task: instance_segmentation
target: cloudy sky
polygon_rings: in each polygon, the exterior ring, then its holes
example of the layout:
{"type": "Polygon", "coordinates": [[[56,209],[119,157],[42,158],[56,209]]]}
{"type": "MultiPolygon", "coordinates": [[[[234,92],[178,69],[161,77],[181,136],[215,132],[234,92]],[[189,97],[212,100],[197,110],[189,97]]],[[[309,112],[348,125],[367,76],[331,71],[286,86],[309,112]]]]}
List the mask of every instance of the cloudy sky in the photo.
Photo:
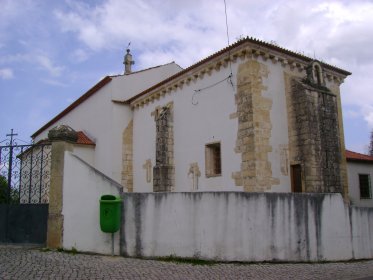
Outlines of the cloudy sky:
{"type": "MultiPolygon", "coordinates": [[[[0,142],[13,127],[21,140],[30,141],[30,135],[90,88],[104,76],[123,73],[123,56],[129,41],[136,63],[133,69],[137,70],[174,61],[184,68],[225,47],[227,43],[224,8],[224,0],[150,0],[146,1],[130,0],[83,1],[75,0],[56,1],[42,0],[0,0],[0,142]]],[[[373,128],[373,12],[373,1],[364,0],[324,1],[226,0],[228,17],[230,42],[235,42],[240,36],[252,36],[324,61],[354,73],[341,85],[346,148],[366,153],[370,132],[373,128]]]]}

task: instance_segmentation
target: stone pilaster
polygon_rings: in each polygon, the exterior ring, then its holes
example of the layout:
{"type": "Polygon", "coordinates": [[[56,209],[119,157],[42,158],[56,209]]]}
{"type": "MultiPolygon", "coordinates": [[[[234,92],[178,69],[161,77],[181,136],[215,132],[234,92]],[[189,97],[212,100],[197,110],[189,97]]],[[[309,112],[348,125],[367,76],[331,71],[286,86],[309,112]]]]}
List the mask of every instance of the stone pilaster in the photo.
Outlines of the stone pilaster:
{"type": "Polygon", "coordinates": [[[336,96],[338,115],[338,123],[339,137],[341,152],[340,170],[341,178],[341,183],[343,192],[343,196],[346,202],[347,201],[349,200],[348,179],[346,155],[344,135],[343,118],[342,114],[341,97],[339,84],[335,84],[331,89],[332,91],[336,96]]]}
{"type": "Polygon", "coordinates": [[[165,106],[157,109],[155,113],[156,129],[156,163],[153,169],[153,192],[159,192],[174,191],[174,174],[175,170],[174,165],[174,157],[173,148],[174,144],[173,129],[173,105],[174,104],[170,103],[165,106]]]}
{"type": "Polygon", "coordinates": [[[236,96],[238,127],[237,138],[235,152],[241,154],[241,170],[232,174],[232,176],[237,186],[243,186],[245,191],[265,191],[270,189],[273,184],[278,184],[279,180],[272,177],[272,173],[271,164],[268,158],[268,153],[272,151],[270,143],[271,132],[272,126],[270,118],[270,113],[272,106],[272,100],[262,95],[267,88],[262,81],[268,77],[268,67],[254,60],[249,60],[239,66],[237,76],[237,92],[236,96]]]}
{"type": "Polygon", "coordinates": [[[123,186],[127,187],[128,192],[133,192],[133,120],[131,120],[126,128],[123,133],[122,145],[122,178],[121,182],[123,186]]]}

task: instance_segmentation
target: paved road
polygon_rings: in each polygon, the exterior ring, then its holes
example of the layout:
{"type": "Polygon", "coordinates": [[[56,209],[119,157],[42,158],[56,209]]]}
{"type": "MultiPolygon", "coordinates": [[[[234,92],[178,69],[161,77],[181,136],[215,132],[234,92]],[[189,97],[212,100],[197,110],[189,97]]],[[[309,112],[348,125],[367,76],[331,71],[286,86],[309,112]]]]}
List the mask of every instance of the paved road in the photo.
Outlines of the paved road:
{"type": "MultiPolygon", "coordinates": [[[[197,265],[160,261],[96,255],[78,254],[72,254],[51,251],[43,252],[37,249],[26,248],[17,246],[10,246],[0,245],[0,280],[15,279],[262,279],[358,279],[373,276],[373,260],[365,261],[342,263],[300,264],[248,264],[224,263],[209,265],[197,265]]],[[[373,279],[372,277],[365,279],[373,279]]]]}

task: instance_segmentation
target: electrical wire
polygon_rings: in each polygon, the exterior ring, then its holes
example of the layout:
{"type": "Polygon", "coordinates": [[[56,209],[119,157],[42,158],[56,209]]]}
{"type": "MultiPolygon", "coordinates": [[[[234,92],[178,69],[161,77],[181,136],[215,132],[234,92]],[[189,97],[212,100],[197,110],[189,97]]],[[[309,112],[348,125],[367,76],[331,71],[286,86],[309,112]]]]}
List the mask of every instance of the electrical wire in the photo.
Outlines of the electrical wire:
{"type": "MultiPolygon", "coordinates": [[[[229,35],[229,29],[228,22],[227,9],[226,0],[224,0],[225,14],[226,30],[227,38],[228,48],[230,44],[229,35]]],[[[232,75],[231,57],[230,49],[228,53],[229,57],[229,63],[231,75],[232,75]]]]}
{"type": "Polygon", "coordinates": [[[227,82],[232,85],[233,88],[233,83],[231,77],[232,79],[232,74],[229,75],[229,76],[217,82],[206,87],[195,90],[192,96],[192,104],[194,105],[198,105],[198,101],[195,101],[195,96],[201,92],[201,91],[214,87],[219,84],[225,81],[229,81],[227,82]]]}
{"type": "MultiPolygon", "coordinates": [[[[231,51],[229,48],[228,53],[228,57],[230,73],[227,77],[222,80],[210,85],[206,87],[195,90],[192,96],[192,104],[194,105],[198,105],[198,101],[195,100],[196,95],[200,93],[202,91],[213,87],[225,81],[226,81],[232,86],[233,92],[234,90],[234,84],[232,79],[233,75],[231,57],[231,51]]],[[[225,15],[226,30],[228,49],[230,45],[229,34],[228,22],[227,9],[226,0],[224,0],[225,14],[225,15]]]]}

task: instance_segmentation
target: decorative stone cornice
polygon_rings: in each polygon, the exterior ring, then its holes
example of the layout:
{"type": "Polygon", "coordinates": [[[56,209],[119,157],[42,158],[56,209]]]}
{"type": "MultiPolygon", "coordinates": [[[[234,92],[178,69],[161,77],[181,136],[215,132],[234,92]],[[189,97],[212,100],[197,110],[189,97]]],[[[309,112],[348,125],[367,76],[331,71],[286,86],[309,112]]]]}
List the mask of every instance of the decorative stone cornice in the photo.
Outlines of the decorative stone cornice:
{"type": "MultiPolygon", "coordinates": [[[[214,72],[219,72],[222,68],[227,68],[230,63],[235,63],[239,60],[243,61],[247,59],[261,59],[264,61],[270,61],[274,64],[280,63],[282,67],[290,71],[305,72],[309,64],[313,60],[302,55],[288,51],[284,49],[268,44],[261,43],[259,44],[254,41],[245,39],[243,43],[234,45],[223,50],[199,62],[163,81],[151,88],[141,93],[127,101],[130,105],[132,109],[140,108],[159,99],[167,94],[172,94],[185,85],[190,85],[191,83],[204,78],[206,74],[210,77],[214,72]]],[[[349,72],[335,68],[327,64],[321,63],[326,79],[330,82],[341,84],[346,76],[350,74],[349,72]]]]}

